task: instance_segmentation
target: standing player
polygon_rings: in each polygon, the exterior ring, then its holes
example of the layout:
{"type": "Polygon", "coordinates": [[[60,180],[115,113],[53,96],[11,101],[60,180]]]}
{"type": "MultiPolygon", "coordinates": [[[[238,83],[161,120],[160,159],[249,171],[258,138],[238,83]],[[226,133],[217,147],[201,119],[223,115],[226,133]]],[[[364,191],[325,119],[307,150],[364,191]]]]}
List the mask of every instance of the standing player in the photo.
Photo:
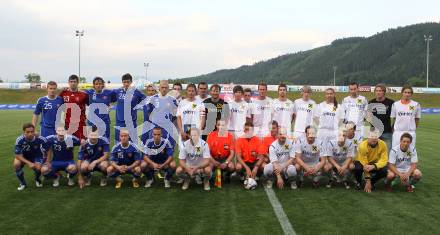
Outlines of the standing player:
{"type": "Polygon", "coordinates": [[[59,107],[64,103],[62,98],[56,95],[57,83],[53,81],[47,82],[47,96],[39,98],[37,102],[36,107],[33,114],[32,121],[32,125],[36,126],[38,121],[38,117],[41,113],[40,131],[40,135],[44,137],[51,135],[55,135],[55,131],[57,112],[59,107]]]}
{"type": "Polygon", "coordinates": [[[151,122],[152,126],[144,127],[142,138],[143,144],[149,139],[153,137],[152,132],[153,127],[160,127],[162,130],[161,137],[167,139],[171,144],[174,150],[174,148],[178,134],[173,123],[174,122],[178,104],[175,98],[169,95],[168,96],[169,85],[167,80],[161,80],[159,84],[159,93],[155,95],[148,99],[146,103],[143,107],[144,117],[144,121],[148,119],[151,122]]]}
{"type": "Polygon", "coordinates": [[[294,133],[293,137],[296,139],[304,137],[305,135],[304,131],[306,127],[312,125],[313,122],[314,112],[316,108],[316,103],[310,97],[312,93],[312,89],[308,86],[304,86],[301,93],[302,97],[294,101],[293,106],[294,117],[295,121],[294,126],[294,133]]]}
{"type": "Polygon", "coordinates": [[[263,170],[262,166],[257,163],[263,162],[259,160],[263,157],[258,154],[258,149],[261,144],[261,139],[254,135],[253,126],[252,122],[246,122],[244,126],[244,133],[241,137],[237,139],[235,144],[236,160],[237,160],[236,169],[237,174],[241,175],[245,172],[245,179],[248,180],[249,178],[256,179],[258,172],[263,170]]]}
{"type": "Polygon", "coordinates": [[[107,174],[111,177],[116,179],[116,183],[115,188],[119,190],[122,186],[123,180],[121,175],[127,174],[131,174],[133,178],[132,183],[134,188],[139,188],[139,179],[142,173],[141,172],[140,165],[142,158],[141,154],[132,142],[130,142],[129,131],[125,129],[121,129],[119,133],[120,135],[120,142],[115,145],[112,149],[110,159],[110,165],[107,169],[107,174]]]}
{"type": "Polygon", "coordinates": [[[402,95],[401,100],[397,101],[392,105],[391,114],[392,124],[394,124],[394,130],[393,134],[392,147],[398,146],[400,143],[400,138],[403,133],[409,133],[413,138],[411,144],[414,148],[416,141],[416,130],[418,126],[421,116],[421,107],[419,103],[411,99],[413,92],[412,86],[404,86],[401,91],[402,95]]]}
{"type": "Polygon", "coordinates": [[[313,187],[318,188],[319,186],[319,181],[322,177],[322,174],[325,173],[324,165],[326,164],[326,159],[325,154],[323,150],[323,141],[316,140],[316,132],[311,126],[307,126],[305,130],[306,135],[305,138],[300,138],[296,143],[295,149],[296,153],[296,168],[300,177],[299,182],[299,187],[303,184],[304,176],[312,178],[313,187]]]}
{"type": "Polygon", "coordinates": [[[178,104],[185,98],[181,95],[183,88],[181,83],[174,83],[172,89],[176,94],[175,93],[175,98],[178,104]]]}
{"type": "Polygon", "coordinates": [[[243,92],[243,100],[247,103],[252,103],[252,90],[249,88],[245,88],[243,92]]]}
{"type": "Polygon", "coordinates": [[[255,135],[261,138],[265,136],[269,133],[269,129],[272,117],[272,99],[269,97],[267,97],[267,84],[261,81],[258,85],[258,90],[259,96],[250,104],[251,110],[251,117],[254,125],[255,131],[255,135]]]}
{"type": "Polygon", "coordinates": [[[58,187],[60,176],[59,171],[65,171],[68,175],[68,186],[72,186],[75,184],[74,177],[78,170],[74,161],[74,147],[80,145],[80,139],[75,136],[67,134],[64,127],[56,127],[56,135],[52,135],[47,137],[48,151],[48,155],[46,163],[42,167],[41,171],[44,176],[54,179],[53,183],[53,187],[58,187]]]}
{"type": "Polygon", "coordinates": [[[406,187],[407,192],[414,192],[414,185],[421,179],[422,175],[421,171],[417,169],[418,157],[415,147],[411,147],[412,137],[409,133],[405,133],[401,135],[400,141],[400,145],[393,147],[390,153],[388,164],[388,172],[386,181],[385,185],[388,191],[391,191],[391,183],[396,177],[400,178],[400,183],[406,187]]]}
{"type": "Polygon", "coordinates": [[[27,185],[24,176],[23,168],[25,164],[34,171],[35,177],[35,181],[36,187],[41,187],[43,186],[40,178],[41,174],[41,167],[45,160],[46,154],[47,142],[45,138],[41,136],[37,137],[35,133],[35,129],[34,125],[30,123],[23,124],[23,134],[19,136],[16,140],[15,147],[15,159],[14,157],[13,165],[16,175],[19,180],[20,184],[17,189],[20,191],[25,189],[27,185]]]}
{"type": "Polygon", "coordinates": [[[204,105],[194,97],[197,92],[196,86],[193,84],[188,84],[186,88],[187,98],[181,101],[177,109],[177,126],[182,142],[184,142],[189,139],[189,135],[188,131],[192,128],[196,128],[200,130],[201,128],[201,119],[204,114],[204,105]]]}
{"type": "Polygon", "coordinates": [[[228,103],[229,109],[229,126],[228,128],[230,133],[234,134],[234,138],[239,138],[244,134],[243,129],[246,122],[251,121],[250,117],[251,117],[249,104],[242,100],[243,90],[242,86],[238,85],[233,88],[234,100],[228,103]]]}
{"type": "Polygon", "coordinates": [[[369,134],[368,139],[363,141],[358,147],[358,154],[355,160],[354,165],[355,166],[354,171],[357,183],[355,188],[359,191],[364,183],[364,192],[370,193],[374,188],[376,182],[382,178],[387,177],[387,170],[388,154],[387,147],[384,141],[379,139],[379,133],[372,128],[369,134]]]}
{"type": "Polygon", "coordinates": [[[195,99],[202,103],[204,101],[208,98],[209,98],[208,91],[208,84],[205,82],[200,82],[197,86],[197,92],[199,94],[195,96],[195,99]]]}
{"type": "Polygon", "coordinates": [[[98,126],[99,120],[95,118],[101,119],[105,124],[105,132],[102,131],[104,127],[98,127],[98,130],[103,133],[99,133],[100,136],[105,136],[105,138],[110,139],[110,126],[111,122],[109,114],[110,110],[111,103],[116,102],[116,97],[115,93],[111,90],[105,89],[105,81],[100,77],[95,77],[93,80],[93,89],[85,90],[89,97],[88,124],[90,126],[98,126]],[[92,113],[94,113],[96,117],[92,118],[92,113]],[[106,106],[100,107],[100,103],[106,106]]]}
{"type": "Polygon", "coordinates": [[[81,146],[78,155],[77,167],[81,173],[78,176],[78,183],[80,188],[91,185],[92,175],[91,173],[94,171],[100,171],[103,175],[101,179],[100,186],[106,186],[107,182],[107,169],[109,165],[108,161],[109,157],[109,140],[105,137],[99,137],[98,131],[94,130],[88,134],[87,140],[84,145],[81,146]]]}
{"type": "Polygon", "coordinates": [[[327,88],[325,91],[325,100],[318,105],[314,114],[314,119],[318,126],[318,138],[325,143],[331,140],[335,140],[337,139],[339,123],[342,121],[343,117],[342,109],[338,105],[338,103],[335,96],[335,92],[333,88],[327,88]]]}
{"type": "Polygon", "coordinates": [[[177,167],[176,174],[179,176],[184,178],[184,182],[182,186],[182,190],[188,190],[191,178],[193,178],[197,175],[202,175],[203,179],[204,188],[205,192],[210,190],[210,186],[209,179],[211,178],[212,170],[210,164],[210,152],[208,144],[202,140],[200,134],[200,130],[196,128],[191,128],[189,131],[190,137],[191,138],[184,142],[180,148],[179,157],[179,166],[177,167]]]}
{"type": "Polygon", "coordinates": [[[345,123],[350,121],[354,122],[357,126],[356,135],[363,135],[364,117],[365,119],[367,109],[368,107],[368,103],[367,99],[363,96],[359,94],[359,85],[355,82],[351,82],[349,85],[349,96],[345,97],[342,102],[342,106],[344,114],[345,123]]]}
{"type": "Polygon", "coordinates": [[[216,122],[216,130],[210,133],[207,138],[207,143],[209,147],[211,156],[211,169],[219,169],[224,172],[225,172],[224,177],[226,182],[230,182],[230,175],[234,172],[235,168],[233,161],[235,149],[233,138],[233,135],[227,131],[226,121],[219,119],[216,122]]]}
{"type": "Polygon", "coordinates": [[[203,133],[202,137],[205,141],[208,134],[216,129],[216,121],[221,119],[225,120],[229,120],[229,110],[228,103],[220,98],[221,87],[217,84],[215,84],[210,87],[210,97],[204,100],[203,104],[205,108],[205,116],[203,116],[202,121],[203,133]]]}
{"type": "Polygon", "coordinates": [[[78,90],[79,78],[75,75],[71,75],[68,80],[69,88],[62,91],[59,96],[63,98],[65,105],[66,112],[65,121],[65,127],[67,130],[67,134],[71,134],[81,140],[85,138],[84,134],[84,130],[86,118],[86,106],[88,103],[89,98],[87,93],[78,90]]]}
{"type": "Polygon", "coordinates": [[[332,187],[332,183],[335,181],[339,183],[343,182],[346,189],[350,189],[349,180],[351,175],[350,173],[354,168],[352,162],[355,156],[355,151],[354,144],[346,138],[346,131],[340,131],[339,135],[337,140],[332,140],[328,141],[325,147],[325,153],[328,161],[324,167],[325,171],[330,172],[330,179],[327,185],[328,188],[332,187]]]}
{"type": "Polygon", "coordinates": [[[272,143],[269,149],[269,154],[270,162],[264,168],[264,174],[267,179],[268,177],[267,186],[268,188],[272,188],[273,181],[272,180],[273,176],[277,177],[276,178],[276,184],[278,188],[282,189],[284,186],[284,181],[290,179],[291,189],[296,189],[297,187],[294,177],[296,176],[296,169],[294,165],[295,153],[294,143],[287,139],[287,131],[283,128],[281,128],[278,137],[277,141],[272,143]]]}
{"type": "MultiPolygon", "coordinates": [[[[132,77],[129,73],[122,75],[122,81],[123,87],[113,91],[117,97],[116,119],[115,140],[118,143],[120,135],[119,129],[127,127],[127,123],[132,122],[133,128],[137,128],[137,109],[134,108],[145,99],[145,95],[141,93],[137,88],[131,87],[132,81],[132,77]],[[125,104],[127,98],[127,102],[128,106],[127,108],[125,104]],[[130,113],[130,116],[126,115],[130,113]]],[[[137,134],[134,129],[129,129],[129,133],[135,132],[132,134],[137,134]]]]}
{"type": "Polygon", "coordinates": [[[287,98],[287,86],[284,84],[280,84],[278,87],[278,99],[274,99],[272,105],[272,120],[277,122],[280,128],[284,128],[288,133],[288,136],[291,136],[291,127],[293,119],[294,113],[294,105],[292,101],[287,98]]]}
{"type": "Polygon", "coordinates": [[[170,181],[173,174],[176,168],[176,165],[173,159],[173,147],[170,142],[166,139],[162,138],[162,129],[159,127],[154,127],[152,132],[153,138],[147,140],[145,144],[146,152],[143,158],[141,165],[141,169],[144,173],[147,179],[146,181],[145,188],[150,188],[153,182],[154,171],[158,171],[160,175],[160,171],[165,171],[164,184],[165,188],[170,188],[170,181]]]}
{"type": "Polygon", "coordinates": [[[386,86],[383,84],[377,84],[374,90],[375,98],[369,101],[369,112],[371,108],[372,114],[382,123],[384,128],[382,134],[380,138],[386,142],[389,151],[392,146],[392,136],[391,115],[391,111],[394,100],[390,99],[386,97],[386,86]]]}

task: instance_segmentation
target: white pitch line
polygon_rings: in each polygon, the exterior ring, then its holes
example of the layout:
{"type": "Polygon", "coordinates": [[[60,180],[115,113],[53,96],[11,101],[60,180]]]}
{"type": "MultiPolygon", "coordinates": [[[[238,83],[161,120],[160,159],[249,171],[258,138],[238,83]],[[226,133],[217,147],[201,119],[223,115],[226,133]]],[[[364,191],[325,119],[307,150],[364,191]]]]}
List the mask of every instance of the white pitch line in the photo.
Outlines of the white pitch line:
{"type": "Polygon", "coordinates": [[[276,217],[277,217],[280,224],[284,233],[284,234],[295,235],[296,235],[296,233],[293,228],[278,199],[274,191],[270,188],[264,187],[267,195],[275,213],[276,217]]]}

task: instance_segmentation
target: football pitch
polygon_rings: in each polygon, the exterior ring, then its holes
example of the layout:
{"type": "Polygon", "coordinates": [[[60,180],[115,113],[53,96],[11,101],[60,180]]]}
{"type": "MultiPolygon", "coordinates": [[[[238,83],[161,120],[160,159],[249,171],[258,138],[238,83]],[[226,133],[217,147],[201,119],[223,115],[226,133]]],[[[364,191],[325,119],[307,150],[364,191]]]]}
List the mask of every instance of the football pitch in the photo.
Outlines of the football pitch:
{"type": "MultiPolygon", "coordinates": [[[[0,233],[74,234],[146,234],[283,234],[283,220],[279,220],[264,188],[260,184],[255,191],[244,190],[241,184],[236,180],[220,189],[214,188],[209,192],[205,192],[200,185],[191,184],[190,190],[182,191],[179,185],[173,184],[171,189],[164,189],[162,182],[156,182],[151,189],[133,189],[128,176],[121,190],[114,190],[114,181],[110,181],[107,187],[99,187],[99,177],[95,177],[92,186],[81,190],[77,187],[68,187],[64,177],[59,188],[53,188],[50,182],[45,182],[44,188],[36,188],[33,182],[33,174],[26,168],[25,173],[29,187],[23,191],[17,191],[18,182],[12,168],[13,148],[16,137],[21,134],[21,125],[31,120],[31,111],[0,111],[0,233]]],[[[297,190],[286,188],[282,190],[274,189],[275,195],[294,230],[298,234],[418,234],[439,234],[438,220],[440,213],[440,165],[438,147],[440,136],[440,115],[423,115],[417,134],[417,148],[419,156],[419,167],[423,173],[423,179],[416,186],[415,193],[406,193],[403,187],[394,186],[392,194],[385,191],[381,182],[375,192],[368,194],[339,186],[329,189],[322,187],[314,190],[307,181],[305,187],[297,190]]]]}

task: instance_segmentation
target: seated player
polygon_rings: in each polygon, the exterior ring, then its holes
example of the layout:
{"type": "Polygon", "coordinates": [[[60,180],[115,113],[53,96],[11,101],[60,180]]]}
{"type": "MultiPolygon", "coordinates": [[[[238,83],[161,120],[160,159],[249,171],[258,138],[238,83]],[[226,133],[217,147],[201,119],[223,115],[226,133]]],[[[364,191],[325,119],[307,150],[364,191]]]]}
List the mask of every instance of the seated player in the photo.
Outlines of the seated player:
{"type": "Polygon", "coordinates": [[[417,153],[415,147],[411,145],[413,139],[410,133],[403,133],[400,139],[400,145],[395,147],[391,149],[389,157],[388,166],[388,173],[385,185],[388,191],[391,191],[391,183],[395,178],[399,178],[402,185],[406,186],[407,192],[414,192],[414,186],[422,177],[422,173],[417,167],[418,158],[417,153]]]}
{"type": "Polygon", "coordinates": [[[25,164],[34,171],[35,177],[35,181],[36,187],[42,187],[43,185],[40,178],[41,174],[41,167],[45,160],[46,154],[47,142],[45,138],[40,136],[36,136],[35,131],[35,127],[32,123],[27,123],[22,126],[23,134],[19,136],[16,140],[15,145],[15,157],[13,163],[14,168],[16,175],[19,180],[20,184],[17,189],[20,191],[25,189],[27,185],[24,176],[23,168],[25,164]]]}
{"type": "Polygon", "coordinates": [[[297,188],[296,181],[294,178],[296,175],[296,169],[294,165],[295,154],[294,145],[290,140],[287,140],[287,132],[285,128],[281,128],[278,135],[278,139],[270,145],[269,150],[269,154],[270,162],[264,168],[264,176],[268,178],[267,185],[268,188],[272,188],[273,181],[272,180],[274,175],[276,178],[276,184],[278,188],[282,189],[284,186],[286,180],[290,180],[291,188],[296,189],[297,188]]]}
{"type": "Polygon", "coordinates": [[[352,162],[355,156],[354,144],[346,138],[347,131],[340,131],[339,133],[338,140],[331,140],[327,142],[327,146],[325,148],[325,154],[327,157],[327,161],[324,167],[325,171],[329,172],[330,179],[327,185],[328,188],[331,188],[334,181],[339,182],[337,183],[343,182],[346,189],[350,189],[349,181],[351,174],[351,170],[353,170],[354,166],[352,162]]]}
{"type": "Polygon", "coordinates": [[[235,171],[235,167],[233,162],[234,154],[234,146],[233,135],[227,131],[228,126],[227,126],[225,121],[219,118],[216,122],[216,130],[210,133],[207,138],[207,142],[210,150],[211,156],[210,163],[212,169],[219,169],[222,171],[222,175],[225,179],[226,182],[230,182],[230,178],[231,174],[235,171]]]}
{"type": "Polygon", "coordinates": [[[269,155],[269,148],[273,142],[277,140],[279,131],[279,125],[277,121],[272,121],[271,126],[270,134],[264,137],[260,146],[258,149],[258,154],[261,156],[257,165],[261,165],[261,169],[262,167],[264,170],[265,165],[270,162],[269,155]]]}
{"type": "Polygon", "coordinates": [[[210,152],[209,147],[207,143],[201,139],[201,135],[200,130],[196,128],[189,129],[190,139],[185,141],[180,147],[179,160],[179,166],[177,167],[176,174],[181,177],[184,178],[184,182],[182,186],[183,191],[189,188],[191,178],[195,178],[196,175],[202,175],[203,178],[204,190],[209,191],[210,187],[209,179],[211,178],[212,170],[210,164],[210,152]]]}
{"type": "Polygon", "coordinates": [[[74,161],[74,147],[81,144],[80,140],[75,136],[67,134],[67,132],[64,127],[56,127],[56,135],[52,135],[47,137],[48,150],[48,155],[47,160],[43,166],[41,172],[45,177],[54,179],[53,183],[53,187],[58,187],[60,176],[59,171],[64,171],[69,174],[67,174],[68,182],[68,186],[71,186],[75,185],[74,177],[78,171],[76,165],[74,161]]]}
{"type": "Polygon", "coordinates": [[[109,156],[109,140],[105,137],[99,137],[98,131],[96,129],[89,133],[85,144],[81,146],[79,152],[78,157],[77,166],[80,172],[78,176],[78,183],[81,189],[82,187],[91,185],[92,173],[94,171],[100,171],[103,175],[101,179],[100,186],[106,186],[107,182],[107,169],[109,166],[108,160],[109,156]]]}
{"type": "Polygon", "coordinates": [[[172,145],[168,139],[162,138],[162,127],[154,127],[152,131],[153,138],[147,140],[145,144],[146,150],[143,160],[141,164],[141,169],[146,177],[146,181],[145,188],[150,188],[153,182],[154,171],[157,171],[160,175],[160,171],[165,171],[164,184],[165,188],[170,188],[170,180],[176,168],[176,165],[173,159],[173,149],[172,145]]]}
{"type": "Polygon", "coordinates": [[[364,192],[370,193],[374,188],[375,183],[382,178],[387,177],[387,168],[388,156],[387,147],[384,141],[379,139],[379,133],[372,128],[368,135],[368,139],[361,142],[358,147],[358,154],[355,160],[354,166],[355,164],[354,173],[357,181],[356,188],[359,191],[364,183],[364,192]]]}
{"type": "Polygon", "coordinates": [[[253,126],[253,122],[246,122],[244,126],[244,133],[241,137],[237,139],[235,147],[236,149],[236,160],[237,158],[236,170],[237,174],[241,175],[245,172],[245,177],[243,177],[243,180],[251,178],[255,180],[257,176],[258,172],[262,171],[264,169],[258,163],[263,162],[258,160],[263,157],[258,155],[258,149],[261,144],[260,138],[254,135],[253,126]]]}
{"type": "Polygon", "coordinates": [[[326,159],[325,154],[322,150],[323,145],[322,141],[318,141],[316,137],[316,131],[311,126],[307,126],[305,130],[306,138],[301,138],[297,140],[295,148],[296,152],[296,168],[299,175],[299,187],[303,184],[304,176],[312,179],[312,183],[315,188],[319,188],[319,181],[322,177],[323,173],[325,173],[324,165],[326,164],[326,159]]]}
{"type": "Polygon", "coordinates": [[[121,128],[119,132],[119,142],[112,148],[110,160],[110,165],[107,169],[107,174],[111,177],[116,179],[116,183],[115,188],[118,189],[122,187],[123,180],[121,175],[127,174],[131,174],[133,178],[132,180],[132,184],[134,188],[139,188],[139,183],[138,179],[140,178],[141,174],[140,164],[142,157],[140,153],[133,143],[130,141],[129,132],[127,129],[121,128]]]}

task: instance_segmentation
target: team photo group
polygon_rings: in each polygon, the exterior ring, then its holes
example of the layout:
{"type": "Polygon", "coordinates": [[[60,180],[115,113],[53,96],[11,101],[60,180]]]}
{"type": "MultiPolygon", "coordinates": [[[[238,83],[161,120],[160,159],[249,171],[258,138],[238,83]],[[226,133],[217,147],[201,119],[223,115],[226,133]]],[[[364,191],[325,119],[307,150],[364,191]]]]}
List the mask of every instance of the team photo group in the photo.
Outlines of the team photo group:
{"type": "Polygon", "coordinates": [[[208,191],[213,187],[229,187],[231,181],[241,181],[245,189],[254,189],[258,186],[297,189],[309,184],[316,188],[323,184],[326,188],[338,187],[373,192],[378,182],[384,182],[385,190],[402,187],[408,192],[414,192],[416,183],[421,179],[423,173],[417,168],[416,132],[421,116],[421,105],[412,99],[413,89],[409,86],[402,87],[400,100],[395,101],[387,98],[387,87],[381,83],[374,87],[375,98],[369,101],[361,95],[357,83],[348,83],[348,94],[343,100],[338,101],[333,87],[326,88],[324,101],[311,100],[312,90],[310,86],[303,86],[300,99],[288,100],[288,85],[278,84],[278,98],[269,98],[267,84],[262,82],[255,86],[256,91],[236,84],[231,93],[222,92],[222,86],[203,82],[197,84],[169,84],[167,80],[145,85],[145,92],[135,87],[131,74],[123,74],[122,87],[117,89],[106,89],[104,79],[95,77],[92,89],[79,90],[79,78],[75,74],[68,77],[68,88],[62,88],[52,81],[47,83],[47,96],[39,98],[29,123],[23,123],[21,134],[16,139],[13,167],[19,182],[19,191],[29,188],[24,175],[24,166],[30,167],[34,174],[35,187],[41,187],[50,183],[54,187],[59,187],[61,178],[66,176],[68,187],[77,185],[82,188],[92,185],[92,178],[100,177],[99,185],[105,187],[108,181],[117,189],[122,188],[124,180],[130,179],[133,187],[180,187],[186,191],[193,183],[208,191]],[[115,123],[111,122],[110,113],[115,111],[115,123]]]}

